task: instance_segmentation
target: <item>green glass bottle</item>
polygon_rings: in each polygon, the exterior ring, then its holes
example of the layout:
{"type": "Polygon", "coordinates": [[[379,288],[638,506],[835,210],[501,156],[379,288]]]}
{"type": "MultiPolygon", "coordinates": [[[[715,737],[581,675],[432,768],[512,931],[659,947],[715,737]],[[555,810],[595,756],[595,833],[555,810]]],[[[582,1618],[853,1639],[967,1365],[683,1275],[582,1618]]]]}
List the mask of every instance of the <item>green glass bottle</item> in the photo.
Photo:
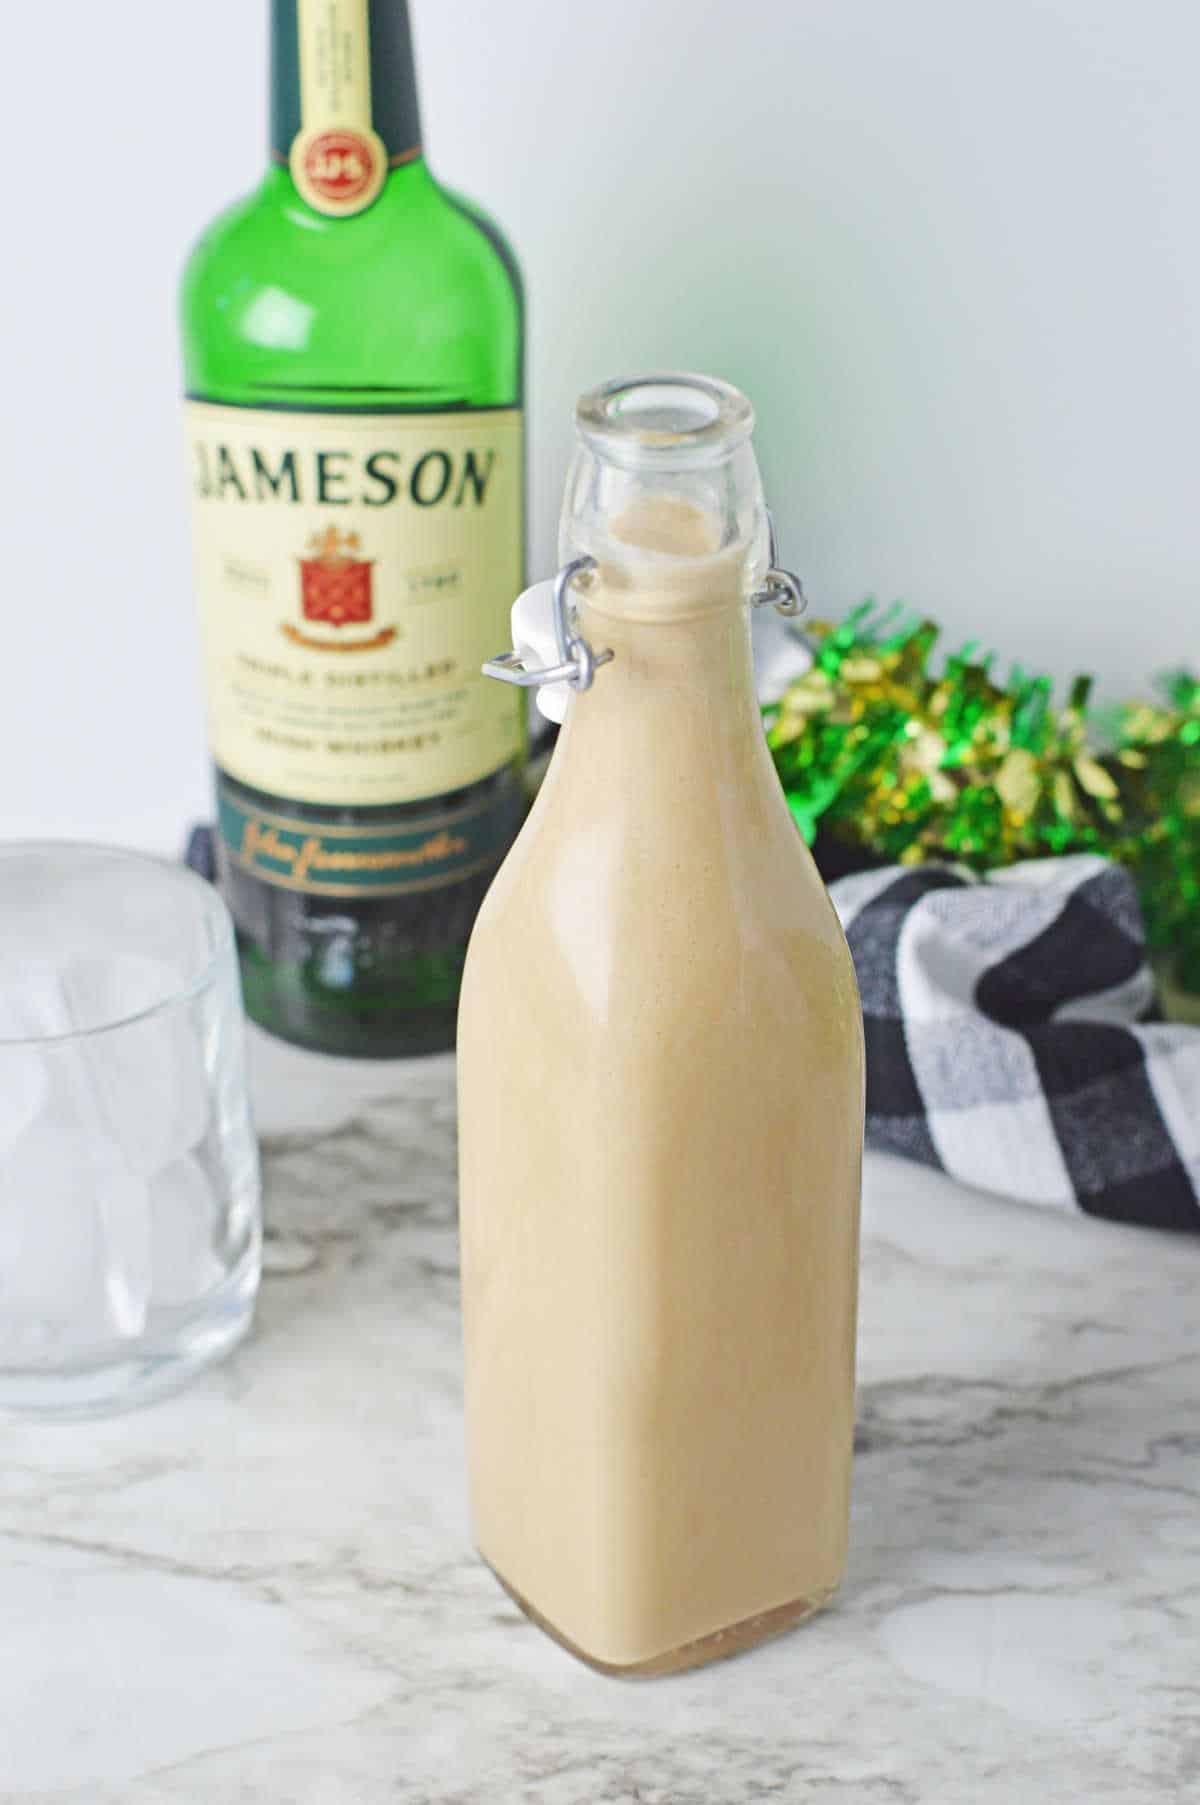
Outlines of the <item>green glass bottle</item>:
{"type": "Polygon", "coordinates": [[[482,678],[479,664],[509,640],[508,609],[523,580],[524,462],[522,443],[523,321],[519,269],[502,236],[481,212],[437,183],[423,159],[406,0],[273,0],[272,164],[257,191],[217,219],[194,248],[183,278],[181,305],[198,602],[217,796],[219,879],[237,922],[247,1011],[286,1039],[329,1053],[388,1057],[451,1047],[462,961],[476,911],[521,819],[524,728],[519,698],[482,678]]]}

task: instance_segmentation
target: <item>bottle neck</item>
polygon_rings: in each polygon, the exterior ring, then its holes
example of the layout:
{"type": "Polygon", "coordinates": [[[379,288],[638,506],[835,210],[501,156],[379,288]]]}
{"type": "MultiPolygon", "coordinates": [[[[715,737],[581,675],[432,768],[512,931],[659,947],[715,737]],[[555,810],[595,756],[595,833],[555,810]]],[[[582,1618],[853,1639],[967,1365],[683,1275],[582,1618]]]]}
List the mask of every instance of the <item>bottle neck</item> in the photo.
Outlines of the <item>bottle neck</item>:
{"type": "Polygon", "coordinates": [[[597,669],[591,689],[572,700],[564,734],[571,755],[585,770],[646,769],[651,765],[688,783],[705,773],[757,784],[769,775],[775,788],[755,689],[747,607],[737,602],[674,621],[638,619],[581,607],[581,627],[595,650],[610,649],[614,658],[597,669]]]}
{"type": "Polygon", "coordinates": [[[407,0],[272,0],[271,159],[290,167],[302,197],[317,210],[342,217],[365,209],[377,196],[390,169],[418,158],[421,151],[420,117],[407,0]]]}

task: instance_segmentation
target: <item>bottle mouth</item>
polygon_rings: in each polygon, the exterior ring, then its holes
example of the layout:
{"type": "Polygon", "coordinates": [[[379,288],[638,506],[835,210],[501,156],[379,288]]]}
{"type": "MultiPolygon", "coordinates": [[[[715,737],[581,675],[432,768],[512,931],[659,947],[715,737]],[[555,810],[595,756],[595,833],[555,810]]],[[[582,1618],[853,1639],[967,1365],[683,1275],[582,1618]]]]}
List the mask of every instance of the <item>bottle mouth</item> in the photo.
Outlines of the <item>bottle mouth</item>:
{"type": "Polygon", "coordinates": [[[598,456],[628,466],[682,469],[721,461],[752,436],[754,413],[749,400],[737,388],[716,379],[692,374],[668,372],[608,382],[582,396],[577,405],[576,422],[580,437],[598,456]]]}

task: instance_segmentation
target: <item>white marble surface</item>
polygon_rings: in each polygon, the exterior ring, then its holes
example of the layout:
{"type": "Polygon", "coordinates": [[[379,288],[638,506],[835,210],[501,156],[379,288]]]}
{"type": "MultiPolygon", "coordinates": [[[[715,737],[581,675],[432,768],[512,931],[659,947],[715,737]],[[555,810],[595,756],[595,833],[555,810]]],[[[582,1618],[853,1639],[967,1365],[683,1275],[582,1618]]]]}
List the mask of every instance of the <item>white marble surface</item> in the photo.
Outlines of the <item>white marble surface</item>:
{"type": "Polygon", "coordinates": [[[1098,1805],[1200,1798],[1200,1244],[1086,1222],[977,1197],[903,1164],[868,1162],[861,1348],[861,1431],[849,1575],[838,1607],[786,1638],[731,1663],[663,1682],[613,1682],[578,1666],[520,1617],[470,1552],[463,1499],[454,1213],[452,1079],[448,1060],[407,1068],[332,1066],[255,1038],[254,1055],[268,1184],[269,1265],[255,1337],[228,1363],[173,1400],[103,1425],[4,1425],[0,1474],[0,1800],[119,1805],[370,1805],[393,1800],[567,1805],[734,1805],[770,1799],[880,1805],[1098,1805]]]}

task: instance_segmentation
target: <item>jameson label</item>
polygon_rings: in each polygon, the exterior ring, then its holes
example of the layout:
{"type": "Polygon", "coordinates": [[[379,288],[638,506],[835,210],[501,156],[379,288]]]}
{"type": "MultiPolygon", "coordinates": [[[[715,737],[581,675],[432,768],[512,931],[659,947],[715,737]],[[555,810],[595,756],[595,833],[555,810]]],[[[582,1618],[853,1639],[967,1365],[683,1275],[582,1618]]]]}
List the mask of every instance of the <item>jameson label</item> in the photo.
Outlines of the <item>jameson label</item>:
{"type": "Polygon", "coordinates": [[[388,151],[373,127],[369,0],[297,0],[302,125],[288,153],[291,173],[302,198],[316,210],[337,217],[351,216],[370,206],[380,193],[388,172],[388,151]]]}
{"type": "Polygon", "coordinates": [[[195,566],[211,743],[217,765],[247,786],[298,802],[363,807],[428,799],[470,785],[514,759],[523,739],[517,691],[485,680],[479,666],[509,640],[509,609],[522,584],[522,424],[519,410],[364,416],[245,409],[191,401],[186,408],[192,483],[195,566]]]}
{"type": "Polygon", "coordinates": [[[396,894],[437,888],[495,865],[505,853],[518,826],[516,797],[470,805],[396,826],[374,829],[363,826],[317,826],[277,812],[249,807],[222,791],[218,796],[219,828],[229,856],[260,879],[280,887],[333,896],[396,894]]]}

